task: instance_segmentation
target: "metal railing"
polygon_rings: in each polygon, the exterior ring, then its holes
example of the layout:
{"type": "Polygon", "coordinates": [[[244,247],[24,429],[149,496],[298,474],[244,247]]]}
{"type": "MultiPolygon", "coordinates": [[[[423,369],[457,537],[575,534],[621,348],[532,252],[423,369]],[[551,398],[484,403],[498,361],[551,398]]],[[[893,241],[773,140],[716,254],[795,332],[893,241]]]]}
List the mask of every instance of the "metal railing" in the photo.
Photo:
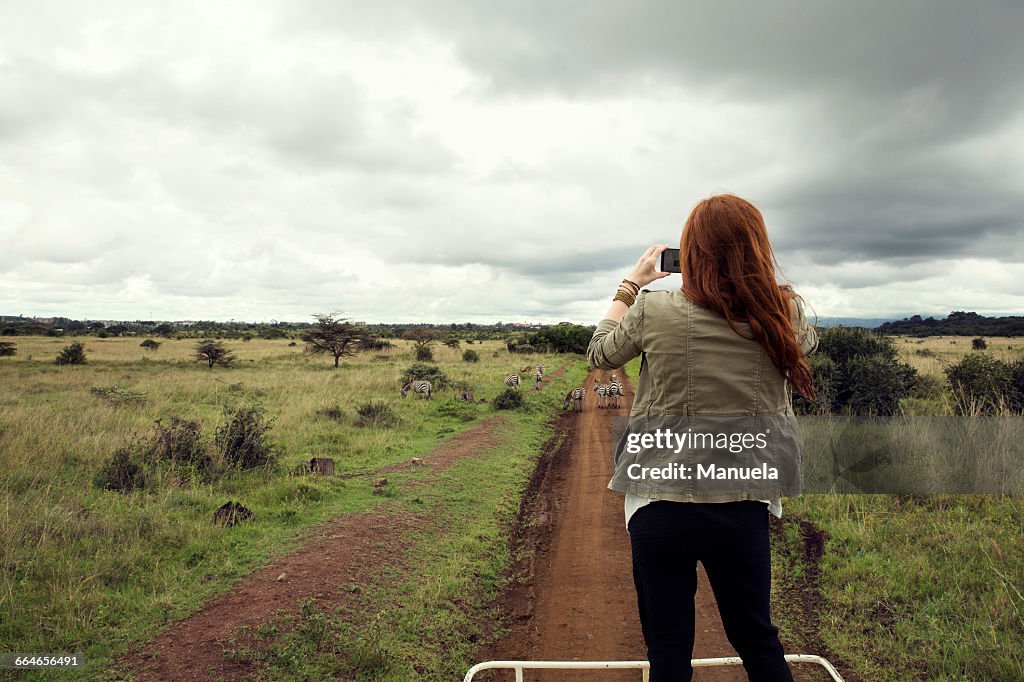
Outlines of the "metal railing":
{"type": "MultiPolygon", "coordinates": [[[[471,682],[475,674],[481,671],[499,669],[514,670],[516,682],[524,682],[524,671],[546,669],[578,670],[583,669],[593,670],[606,669],[641,669],[643,682],[649,682],[649,663],[645,661],[487,661],[476,664],[469,670],[464,678],[464,682],[471,682]]],[[[792,654],[784,656],[788,663],[810,663],[823,666],[835,682],[844,682],[843,678],[832,664],[821,656],[804,654],[792,654]]],[[[742,659],[737,657],[692,659],[691,663],[693,667],[701,667],[742,665],[742,659]]]]}

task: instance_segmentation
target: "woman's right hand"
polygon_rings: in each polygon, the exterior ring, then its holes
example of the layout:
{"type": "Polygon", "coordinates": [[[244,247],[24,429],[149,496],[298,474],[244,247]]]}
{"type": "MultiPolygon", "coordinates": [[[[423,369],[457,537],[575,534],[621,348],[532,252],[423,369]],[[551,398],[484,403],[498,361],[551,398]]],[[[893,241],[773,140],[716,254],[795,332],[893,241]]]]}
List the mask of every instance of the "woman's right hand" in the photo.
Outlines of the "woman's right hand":
{"type": "Polygon", "coordinates": [[[666,244],[653,245],[647,249],[634,266],[626,278],[642,288],[652,282],[665,277],[672,273],[659,271],[660,257],[663,252],[670,247],[666,244]]]}

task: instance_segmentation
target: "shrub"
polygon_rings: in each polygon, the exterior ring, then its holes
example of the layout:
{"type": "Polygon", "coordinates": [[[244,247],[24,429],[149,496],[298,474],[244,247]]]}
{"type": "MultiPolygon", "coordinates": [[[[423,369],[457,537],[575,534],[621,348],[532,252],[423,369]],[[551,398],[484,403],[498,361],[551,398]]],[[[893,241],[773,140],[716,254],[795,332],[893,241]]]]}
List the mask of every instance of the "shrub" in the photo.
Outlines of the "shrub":
{"type": "Polygon", "coordinates": [[[430,362],[434,361],[433,353],[430,346],[422,345],[416,347],[415,354],[415,359],[420,362],[430,362]]]}
{"type": "Polygon", "coordinates": [[[464,362],[479,362],[480,359],[479,354],[474,350],[468,349],[463,352],[462,358],[464,362]]]}
{"type": "Polygon", "coordinates": [[[976,338],[972,339],[972,350],[985,350],[987,347],[987,343],[985,339],[981,337],[976,338]]]}
{"type": "MultiPolygon", "coordinates": [[[[896,414],[899,410],[899,400],[909,396],[916,380],[916,370],[899,360],[898,353],[891,339],[864,328],[833,327],[823,330],[820,335],[818,354],[811,359],[816,386],[831,403],[830,411],[866,415],[882,416],[896,414]]],[[[817,413],[824,413],[824,400],[818,400],[817,413]]]]}
{"type": "Polygon", "coordinates": [[[84,346],[81,342],[76,342],[64,347],[56,358],[56,364],[61,365],[74,365],[86,363],[86,356],[84,346]]]}
{"type": "Polygon", "coordinates": [[[400,419],[389,404],[382,401],[371,401],[357,406],[356,411],[358,415],[356,425],[360,427],[388,428],[399,423],[400,419]]]}
{"type": "Polygon", "coordinates": [[[342,421],[345,417],[345,413],[339,405],[335,404],[336,405],[326,406],[321,408],[316,411],[316,416],[322,419],[326,419],[334,421],[342,421]]]}
{"type": "Polygon", "coordinates": [[[458,350],[460,346],[460,340],[456,338],[449,338],[444,341],[445,346],[454,350],[458,350]]]}
{"type": "Polygon", "coordinates": [[[146,396],[145,392],[122,388],[115,385],[107,387],[90,387],[89,391],[93,395],[115,406],[134,405],[143,405],[146,401],[146,396]]]}
{"type": "Polygon", "coordinates": [[[959,362],[946,368],[945,372],[954,396],[957,411],[962,414],[992,414],[1002,406],[1008,406],[1014,401],[1014,370],[1007,363],[983,354],[972,354],[963,357],[959,362]]]}
{"type": "Polygon", "coordinates": [[[435,366],[417,363],[410,366],[405,372],[402,377],[402,383],[414,380],[425,380],[431,382],[433,391],[436,392],[449,386],[451,382],[441,369],[435,366]]]}
{"type": "Polygon", "coordinates": [[[236,408],[233,413],[229,410],[225,411],[226,422],[218,429],[215,440],[217,448],[226,463],[244,470],[273,465],[277,459],[277,450],[268,440],[267,435],[272,423],[266,416],[264,409],[257,405],[248,405],[236,408]]]}
{"type": "Polygon", "coordinates": [[[111,459],[107,461],[95,475],[93,480],[94,486],[107,490],[112,490],[122,492],[129,492],[136,489],[141,489],[145,487],[145,477],[142,467],[133,461],[131,451],[127,448],[121,448],[114,453],[111,459]]]}
{"type": "Polygon", "coordinates": [[[537,352],[537,349],[533,345],[527,344],[519,344],[514,347],[513,353],[522,354],[531,354],[537,352]]]}
{"type": "Polygon", "coordinates": [[[892,416],[899,412],[900,398],[908,396],[916,378],[916,370],[893,358],[883,355],[853,356],[847,364],[845,375],[846,398],[844,407],[855,415],[892,416]]]}
{"type": "Polygon", "coordinates": [[[199,422],[172,417],[169,424],[163,424],[161,419],[156,421],[154,435],[146,452],[146,460],[153,465],[167,463],[178,465],[190,466],[202,472],[210,472],[213,467],[213,461],[208,449],[202,440],[201,427],[199,422]]]}
{"type": "Polygon", "coordinates": [[[495,410],[508,410],[521,408],[525,403],[521,392],[511,389],[507,389],[498,395],[491,401],[495,410]]]}
{"type": "Polygon", "coordinates": [[[140,347],[150,351],[154,351],[158,350],[162,343],[151,339],[146,339],[140,343],[140,347]]]}
{"type": "Polygon", "coordinates": [[[16,344],[12,342],[0,342],[0,356],[14,356],[17,351],[16,344]]]}
{"type": "Polygon", "coordinates": [[[841,383],[837,365],[832,359],[825,355],[814,354],[808,359],[813,374],[816,399],[814,403],[800,395],[794,395],[793,406],[797,414],[819,415],[830,414],[837,408],[837,402],[838,390],[841,383]]]}
{"type": "Polygon", "coordinates": [[[455,419],[465,422],[472,422],[478,415],[478,413],[476,405],[454,397],[452,397],[438,404],[436,408],[437,415],[455,419]]]}

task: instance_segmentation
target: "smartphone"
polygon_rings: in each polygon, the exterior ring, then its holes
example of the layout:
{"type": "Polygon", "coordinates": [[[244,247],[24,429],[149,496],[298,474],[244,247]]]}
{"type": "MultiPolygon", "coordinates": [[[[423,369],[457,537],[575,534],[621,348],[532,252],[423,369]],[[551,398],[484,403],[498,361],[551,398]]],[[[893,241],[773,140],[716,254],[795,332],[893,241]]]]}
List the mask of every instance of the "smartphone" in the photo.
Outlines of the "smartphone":
{"type": "Polygon", "coordinates": [[[660,271],[665,272],[680,273],[680,250],[678,249],[669,248],[662,252],[659,267],[660,271]]]}

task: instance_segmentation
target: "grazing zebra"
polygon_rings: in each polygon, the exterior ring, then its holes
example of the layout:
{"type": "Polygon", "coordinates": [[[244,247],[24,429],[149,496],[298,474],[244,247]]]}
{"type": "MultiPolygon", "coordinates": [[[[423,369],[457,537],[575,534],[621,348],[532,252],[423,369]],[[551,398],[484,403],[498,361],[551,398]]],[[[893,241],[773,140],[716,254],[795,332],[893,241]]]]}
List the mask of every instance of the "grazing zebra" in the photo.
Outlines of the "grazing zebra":
{"type": "Polygon", "coordinates": [[[608,396],[611,400],[613,407],[619,407],[619,398],[624,396],[624,391],[623,386],[613,375],[612,378],[611,383],[607,385],[606,390],[608,396]]]}
{"type": "Polygon", "coordinates": [[[415,393],[419,394],[427,399],[431,399],[432,389],[432,384],[428,381],[422,380],[406,381],[401,390],[401,398],[406,398],[407,394],[410,390],[415,393]]]}
{"type": "Polygon", "coordinates": [[[567,409],[571,402],[575,402],[573,411],[582,412],[584,399],[586,394],[586,390],[583,386],[572,389],[567,393],[563,402],[562,409],[567,409]]]}
{"type": "Polygon", "coordinates": [[[608,391],[609,385],[600,384],[600,380],[595,378],[594,390],[597,396],[599,409],[605,407],[607,404],[608,391]]]}
{"type": "Polygon", "coordinates": [[[535,383],[535,389],[540,391],[543,377],[542,371],[538,368],[534,375],[535,383]]]}
{"type": "Polygon", "coordinates": [[[504,382],[506,386],[513,389],[518,391],[520,387],[521,382],[519,374],[510,374],[505,376],[504,382]]]}

